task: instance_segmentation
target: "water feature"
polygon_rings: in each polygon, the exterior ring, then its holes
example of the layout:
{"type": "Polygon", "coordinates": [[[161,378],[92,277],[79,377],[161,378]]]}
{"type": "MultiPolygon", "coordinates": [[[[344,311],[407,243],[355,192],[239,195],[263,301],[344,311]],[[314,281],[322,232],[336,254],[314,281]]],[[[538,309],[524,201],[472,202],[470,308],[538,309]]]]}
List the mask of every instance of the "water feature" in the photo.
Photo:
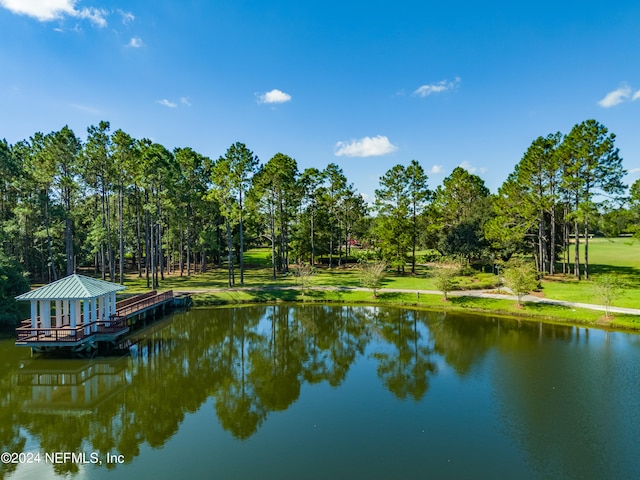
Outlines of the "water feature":
{"type": "Polygon", "coordinates": [[[27,349],[15,348],[10,340],[0,342],[0,451],[16,453],[0,466],[0,478],[49,478],[55,474],[81,478],[497,478],[640,478],[640,447],[636,439],[640,428],[640,336],[482,316],[457,315],[383,307],[307,305],[266,305],[231,308],[209,308],[177,313],[138,335],[128,357],[87,360],[32,359],[27,349]]]}

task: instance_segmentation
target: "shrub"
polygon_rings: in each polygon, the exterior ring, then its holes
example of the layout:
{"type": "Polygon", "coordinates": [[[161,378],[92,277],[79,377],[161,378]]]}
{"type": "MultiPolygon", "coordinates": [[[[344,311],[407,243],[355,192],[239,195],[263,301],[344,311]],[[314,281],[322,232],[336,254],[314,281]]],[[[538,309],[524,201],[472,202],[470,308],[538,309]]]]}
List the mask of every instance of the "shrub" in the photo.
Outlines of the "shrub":
{"type": "Polygon", "coordinates": [[[536,269],[533,264],[518,258],[514,257],[507,262],[503,268],[503,275],[505,283],[517,297],[518,302],[518,306],[522,306],[522,297],[535,289],[538,285],[536,269]]]}
{"type": "Polygon", "coordinates": [[[360,277],[361,283],[364,287],[372,289],[374,298],[377,296],[377,291],[380,287],[385,275],[387,266],[386,262],[380,261],[374,262],[361,262],[360,271],[360,277]]]}
{"type": "Polygon", "coordinates": [[[315,268],[308,264],[302,263],[294,267],[293,272],[295,279],[297,284],[301,286],[302,296],[305,296],[305,291],[308,287],[311,281],[311,278],[315,272],[315,268]]]}
{"type": "Polygon", "coordinates": [[[454,279],[457,273],[455,269],[450,268],[442,266],[436,270],[433,275],[435,280],[435,285],[437,289],[443,293],[443,301],[447,301],[447,295],[449,291],[453,290],[455,283],[454,279]]]}
{"type": "Polygon", "coordinates": [[[610,309],[614,300],[621,295],[623,286],[619,278],[614,274],[603,274],[598,276],[594,280],[594,286],[596,295],[601,299],[605,308],[605,317],[610,318],[610,309]]]}

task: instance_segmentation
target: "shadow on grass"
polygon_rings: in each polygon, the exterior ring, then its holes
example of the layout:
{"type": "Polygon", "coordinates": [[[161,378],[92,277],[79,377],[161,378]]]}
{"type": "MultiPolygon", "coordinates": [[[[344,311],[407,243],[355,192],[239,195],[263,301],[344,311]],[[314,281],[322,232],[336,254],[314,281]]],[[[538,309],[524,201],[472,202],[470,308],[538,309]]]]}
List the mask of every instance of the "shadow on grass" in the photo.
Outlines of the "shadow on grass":
{"type": "Polygon", "coordinates": [[[604,274],[613,274],[619,276],[620,280],[630,287],[636,287],[640,286],[640,270],[634,267],[622,266],[617,266],[601,264],[589,264],[589,277],[604,274]]]}
{"type": "Polygon", "coordinates": [[[574,307],[553,303],[524,302],[522,310],[525,311],[541,313],[548,313],[552,309],[556,311],[561,311],[568,312],[574,310],[574,307]]]}
{"type": "Polygon", "coordinates": [[[383,292],[379,291],[377,295],[377,299],[381,301],[397,301],[402,299],[402,297],[406,296],[406,293],[402,292],[383,292]]]}
{"type": "Polygon", "coordinates": [[[252,296],[259,302],[266,302],[278,300],[281,301],[296,301],[298,298],[298,290],[260,290],[262,291],[252,292],[252,296]]]}

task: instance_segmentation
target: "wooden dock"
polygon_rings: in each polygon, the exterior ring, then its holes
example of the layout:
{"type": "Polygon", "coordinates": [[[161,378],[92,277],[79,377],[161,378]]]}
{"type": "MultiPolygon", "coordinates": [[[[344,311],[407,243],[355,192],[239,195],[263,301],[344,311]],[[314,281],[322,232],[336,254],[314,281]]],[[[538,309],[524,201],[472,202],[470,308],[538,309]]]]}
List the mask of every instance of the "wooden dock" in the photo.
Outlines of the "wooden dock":
{"type": "Polygon", "coordinates": [[[69,347],[73,351],[78,352],[96,349],[98,342],[113,342],[129,332],[131,327],[140,319],[144,319],[148,315],[155,315],[159,312],[164,312],[167,307],[173,306],[175,299],[179,305],[182,301],[179,297],[175,297],[173,291],[159,293],[154,291],[128,298],[116,303],[116,313],[107,318],[84,324],[84,315],[80,315],[81,321],[74,327],[69,326],[69,318],[63,318],[62,326],[45,328],[43,318],[38,316],[35,329],[31,319],[23,321],[20,327],[16,328],[16,345],[30,347],[35,351],[50,351],[62,347],[69,347]]]}

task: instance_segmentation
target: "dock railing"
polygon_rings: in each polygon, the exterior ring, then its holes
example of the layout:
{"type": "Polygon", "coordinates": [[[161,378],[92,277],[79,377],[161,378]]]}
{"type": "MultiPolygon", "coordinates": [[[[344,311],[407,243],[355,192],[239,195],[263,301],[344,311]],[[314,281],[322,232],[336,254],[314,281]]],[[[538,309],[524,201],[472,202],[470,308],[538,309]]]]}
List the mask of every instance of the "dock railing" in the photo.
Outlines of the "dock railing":
{"type": "Polygon", "coordinates": [[[125,317],[151,306],[158,304],[173,298],[173,290],[168,291],[144,298],[121,308],[118,303],[115,316],[117,318],[125,317]]]}
{"type": "MultiPolygon", "coordinates": [[[[116,312],[107,319],[102,319],[88,323],[82,323],[85,315],[81,315],[81,323],[75,327],[71,328],[67,322],[60,327],[43,328],[41,316],[36,319],[36,328],[32,327],[30,319],[22,322],[20,327],[16,328],[16,343],[37,342],[65,342],[74,343],[97,334],[116,334],[128,328],[128,316],[145,309],[172,299],[174,295],[172,290],[159,294],[155,291],[118,302],[116,306],[116,312]]],[[[56,316],[51,316],[53,321],[56,316]]]]}
{"type": "Polygon", "coordinates": [[[52,342],[67,342],[72,343],[80,341],[87,337],[97,334],[106,333],[117,333],[127,328],[126,317],[120,318],[112,316],[111,320],[100,320],[86,324],[81,324],[75,328],[67,327],[39,328],[33,328],[29,326],[16,328],[16,343],[41,341],[52,342]]]}

